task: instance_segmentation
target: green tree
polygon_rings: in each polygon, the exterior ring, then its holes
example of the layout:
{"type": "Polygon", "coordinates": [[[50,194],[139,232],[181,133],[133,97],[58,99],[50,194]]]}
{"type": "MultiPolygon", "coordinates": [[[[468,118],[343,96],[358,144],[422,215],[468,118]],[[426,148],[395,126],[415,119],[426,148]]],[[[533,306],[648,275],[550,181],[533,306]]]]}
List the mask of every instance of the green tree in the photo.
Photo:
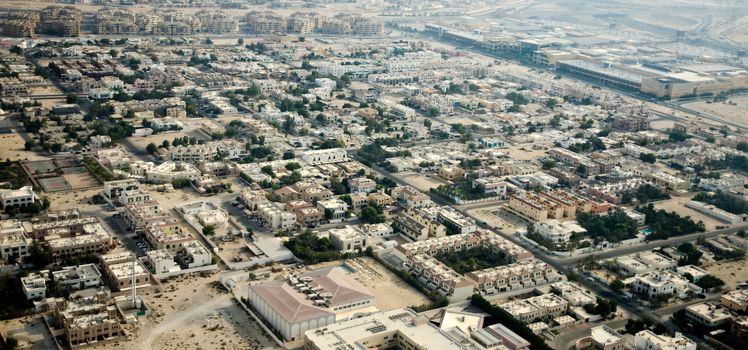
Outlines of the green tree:
{"type": "Polygon", "coordinates": [[[625,286],[622,280],[618,278],[617,278],[611,282],[610,286],[613,290],[617,291],[621,291],[625,286]]]}
{"type": "Polygon", "coordinates": [[[644,162],[651,163],[655,163],[656,161],[656,155],[652,153],[642,153],[639,155],[639,159],[644,162]]]}
{"type": "Polygon", "coordinates": [[[207,225],[203,227],[202,232],[203,234],[207,236],[211,236],[215,234],[216,230],[216,227],[213,225],[207,225]]]}
{"type": "Polygon", "coordinates": [[[157,151],[158,147],[153,143],[149,143],[146,148],[146,151],[149,153],[153,154],[157,151]]]}
{"type": "Polygon", "coordinates": [[[77,95],[73,93],[69,93],[66,97],[66,103],[71,104],[77,104],[79,99],[77,95]]]}

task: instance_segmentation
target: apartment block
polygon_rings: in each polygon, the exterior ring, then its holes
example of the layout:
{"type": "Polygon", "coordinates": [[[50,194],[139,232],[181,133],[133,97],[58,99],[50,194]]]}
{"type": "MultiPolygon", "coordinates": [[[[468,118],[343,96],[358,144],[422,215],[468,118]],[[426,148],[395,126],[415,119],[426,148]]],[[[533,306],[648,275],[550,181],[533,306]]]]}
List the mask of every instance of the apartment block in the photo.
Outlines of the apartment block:
{"type": "Polygon", "coordinates": [[[18,259],[25,257],[29,254],[29,249],[33,243],[33,240],[27,236],[24,228],[22,222],[12,219],[0,221],[0,258],[6,261],[11,258],[18,259]]]}
{"type": "Polygon", "coordinates": [[[569,304],[566,300],[555,294],[551,293],[547,293],[542,295],[520,300],[513,301],[499,306],[518,320],[525,323],[531,323],[537,320],[554,318],[562,315],[566,313],[569,304]]]}
{"type": "Polygon", "coordinates": [[[636,333],[634,341],[634,350],[697,350],[697,344],[693,341],[679,333],[675,333],[674,337],[670,337],[666,335],[658,335],[649,330],[646,330],[636,333]]]}
{"type": "Polygon", "coordinates": [[[62,270],[54,271],[52,273],[52,280],[68,290],[72,291],[96,287],[101,285],[101,274],[95,264],[85,264],[83,265],[63,267],[62,270]]]}
{"type": "Polygon", "coordinates": [[[310,165],[337,163],[345,162],[349,160],[346,150],[341,148],[333,148],[329,149],[313,150],[306,151],[302,154],[301,159],[305,162],[310,165]]]}
{"type": "Polygon", "coordinates": [[[75,298],[67,300],[59,299],[54,307],[54,316],[62,331],[68,346],[74,348],[94,345],[117,340],[124,337],[125,333],[121,326],[117,309],[107,294],[103,292],[99,292],[92,296],[75,298]]]}

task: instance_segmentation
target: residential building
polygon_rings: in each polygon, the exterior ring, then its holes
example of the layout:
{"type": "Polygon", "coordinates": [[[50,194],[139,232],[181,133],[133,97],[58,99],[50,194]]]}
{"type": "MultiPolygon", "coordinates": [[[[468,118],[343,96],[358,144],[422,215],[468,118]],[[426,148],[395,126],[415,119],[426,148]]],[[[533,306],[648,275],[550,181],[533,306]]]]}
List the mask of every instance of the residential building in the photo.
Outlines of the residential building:
{"type": "Polygon", "coordinates": [[[715,328],[727,323],[732,319],[732,315],[728,308],[723,307],[718,304],[708,302],[689,305],[685,308],[685,317],[693,324],[697,324],[709,328],[715,328]]]}
{"type": "Polygon", "coordinates": [[[21,286],[24,293],[28,301],[29,300],[42,299],[46,298],[46,283],[48,279],[49,270],[43,270],[35,274],[34,272],[30,273],[26,276],[21,278],[21,286]]]}
{"type": "Polygon", "coordinates": [[[545,239],[549,240],[555,243],[565,243],[570,241],[571,237],[575,234],[580,235],[588,232],[575,221],[559,221],[554,219],[550,219],[535,225],[536,232],[545,239]]]}
{"type": "Polygon", "coordinates": [[[95,264],[85,264],[83,265],[63,267],[62,270],[52,271],[52,280],[56,283],[70,291],[78,290],[97,287],[101,285],[101,274],[95,264]]]}
{"type": "Polygon", "coordinates": [[[632,292],[643,295],[648,298],[663,296],[685,296],[689,288],[690,282],[685,278],[670,271],[654,271],[628,278],[624,280],[624,284],[631,289],[632,292]]]}
{"type": "Polygon", "coordinates": [[[658,335],[649,330],[644,330],[636,333],[634,341],[634,350],[697,350],[697,344],[693,341],[679,333],[675,333],[675,337],[670,337],[666,335],[658,335]]]}
{"type": "Polygon", "coordinates": [[[568,301],[553,293],[549,293],[521,300],[512,301],[499,306],[518,320],[525,323],[531,323],[539,319],[544,319],[553,318],[565,314],[568,308],[568,301]]]}
{"type": "Polygon", "coordinates": [[[61,329],[68,346],[72,348],[82,347],[112,341],[124,337],[125,333],[120,324],[117,307],[111,303],[108,294],[98,291],[95,295],[86,297],[78,297],[71,299],[57,301],[54,310],[54,316],[61,329]]]}
{"type": "Polygon", "coordinates": [[[332,149],[309,150],[302,153],[301,159],[305,162],[310,165],[326,164],[335,163],[339,163],[348,161],[348,156],[346,150],[341,148],[330,148],[332,149]]]}
{"type": "Polygon", "coordinates": [[[348,181],[348,185],[351,193],[359,192],[363,192],[368,193],[375,191],[377,185],[375,181],[371,179],[364,177],[359,177],[357,178],[353,178],[348,181]]]}
{"type": "Polygon", "coordinates": [[[602,350],[622,350],[625,348],[626,342],[625,338],[620,333],[605,325],[597,326],[590,329],[592,342],[595,347],[602,350]]]}
{"type": "Polygon", "coordinates": [[[738,289],[740,290],[730,291],[722,294],[720,300],[720,304],[736,312],[742,313],[748,311],[748,290],[742,289],[738,289]]]}
{"type": "Polygon", "coordinates": [[[175,258],[177,262],[179,262],[182,267],[186,269],[196,268],[213,264],[212,259],[212,254],[203,244],[196,240],[195,240],[184,243],[178,251],[175,258]]]}
{"type": "Polygon", "coordinates": [[[446,236],[446,226],[438,222],[422,209],[412,209],[398,212],[394,217],[393,226],[400,231],[401,235],[410,241],[422,241],[431,238],[437,238],[446,236]]]}
{"type": "Polygon", "coordinates": [[[262,224],[268,228],[286,230],[294,227],[296,222],[297,216],[293,213],[284,210],[274,203],[268,202],[257,205],[256,214],[262,224]]]}
{"type": "Polygon", "coordinates": [[[146,239],[150,244],[153,249],[165,249],[171,252],[175,252],[182,247],[183,244],[195,239],[190,233],[188,228],[181,223],[170,220],[160,220],[147,223],[144,228],[144,235],[146,239]]]}
{"type": "Polygon", "coordinates": [[[317,208],[322,211],[325,215],[326,219],[331,222],[340,222],[345,216],[348,207],[347,203],[340,199],[336,198],[329,199],[323,200],[317,202],[317,208]]]}
{"type": "Polygon", "coordinates": [[[100,222],[93,223],[82,225],[78,234],[72,235],[66,230],[57,230],[55,234],[51,234],[44,237],[44,244],[47,248],[52,256],[53,260],[57,261],[75,258],[79,258],[91,254],[96,254],[105,252],[113,247],[113,240],[110,234],[100,222]]]}
{"type": "Polygon", "coordinates": [[[10,219],[0,221],[0,258],[5,261],[7,261],[12,258],[17,260],[26,256],[29,255],[29,249],[33,243],[32,239],[28,237],[21,221],[10,219]]]}
{"type": "Polygon", "coordinates": [[[428,195],[425,194],[410,186],[400,186],[392,189],[391,192],[391,196],[399,202],[404,208],[409,209],[414,209],[427,207],[433,205],[433,203],[428,195]]]}
{"type": "Polygon", "coordinates": [[[8,189],[0,189],[0,202],[3,208],[14,207],[19,207],[23,206],[32,205],[38,198],[34,191],[32,186],[24,186],[16,190],[8,189]]]}
{"type": "Polygon", "coordinates": [[[508,183],[504,181],[499,177],[491,176],[473,180],[472,184],[473,188],[479,188],[486,194],[492,194],[502,198],[506,197],[507,193],[508,183]]]}
{"type": "Polygon", "coordinates": [[[352,226],[347,226],[343,228],[337,228],[328,230],[330,240],[337,250],[344,252],[355,252],[364,250],[369,246],[368,235],[366,234],[356,227],[352,226]]]}

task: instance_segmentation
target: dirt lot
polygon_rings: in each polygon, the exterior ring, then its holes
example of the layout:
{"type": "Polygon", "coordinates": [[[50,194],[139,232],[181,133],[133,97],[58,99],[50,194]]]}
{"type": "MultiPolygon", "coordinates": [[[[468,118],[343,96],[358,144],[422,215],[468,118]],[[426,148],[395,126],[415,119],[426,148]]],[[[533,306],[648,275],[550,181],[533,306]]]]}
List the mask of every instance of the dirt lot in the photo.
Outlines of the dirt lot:
{"type": "Polygon", "coordinates": [[[231,295],[215,285],[219,275],[217,273],[207,277],[201,277],[197,275],[183,276],[164,283],[161,292],[148,291],[143,294],[144,298],[153,310],[149,316],[139,319],[141,323],[139,328],[130,330],[133,335],[133,340],[93,348],[106,349],[223,349],[275,349],[275,345],[247,313],[236,304],[231,295]]]}
{"type": "Polygon", "coordinates": [[[25,150],[25,140],[18,134],[19,130],[17,130],[9,134],[0,134],[0,159],[5,160],[5,159],[18,160],[29,160],[33,161],[38,160],[46,160],[50,158],[39,155],[35,152],[25,150]]]}
{"type": "Polygon", "coordinates": [[[420,191],[427,192],[431,189],[449,183],[433,174],[425,174],[409,172],[405,172],[399,174],[402,179],[420,191]]]}
{"type": "Polygon", "coordinates": [[[51,334],[47,330],[41,317],[34,316],[33,316],[4,321],[0,325],[0,329],[4,337],[13,337],[18,340],[18,349],[54,349],[54,341],[51,334]]]}
{"type": "Polygon", "coordinates": [[[727,224],[706,215],[698,212],[689,208],[685,207],[685,203],[691,200],[692,195],[678,197],[674,196],[669,200],[662,201],[654,203],[657,209],[663,209],[669,211],[673,211],[682,216],[690,216],[695,221],[703,220],[707,231],[714,230],[718,225],[722,226],[726,226],[727,224]]]}
{"type": "MultiPolygon", "coordinates": [[[[430,302],[428,298],[406,283],[375,260],[369,257],[354,258],[346,261],[358,271],[352,273],[354,278],[368,289],[375,297],[375,305],[379,310],[384,311],[411,306],[424,304],[430,302]]],[[[340,266],[342,262],[330,262],[307,266],[311,270],[333,266],[340,266]]]]}
{"type": "Polygon", "coordinates": [[[705,269],[715,276],[721,279],[725,282],[727,288],[731,289],[735,289],[736,285],[748,280],[748,260],[739,260],[741,261],[719,262],[707,267],[705,269]]]}
{"type": "Polygon", "coordinates": [[[513,234],[518,230],[527,227],[527,221],[512,214],[503,209],[503,205],[498,205],[496,206],[469,210],[470,213],[475,215],[480,220],[485,222],[490,226],[499,228],[503,233],[513,234]]]}
{"type": "Polygon", "coordinates": [[[705,101],[696,102],[685,104],[683,106],[694,110],[719,117],[731,122],[738,123],[745,123],[745,111],[748,106],[748,96],[734,96],[729,98],[727,102],[719,102],[707,104],[705,101]],[[730,102],[736,103],[734,105],[729,103],[730,102]]]}

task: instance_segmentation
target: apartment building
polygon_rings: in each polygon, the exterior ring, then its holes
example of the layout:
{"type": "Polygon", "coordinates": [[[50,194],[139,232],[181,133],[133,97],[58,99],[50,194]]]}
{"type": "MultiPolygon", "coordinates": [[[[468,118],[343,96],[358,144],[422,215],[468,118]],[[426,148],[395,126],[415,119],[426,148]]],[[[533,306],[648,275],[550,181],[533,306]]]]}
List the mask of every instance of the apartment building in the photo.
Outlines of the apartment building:
{"type": "Polygon", "coordinates": [[[0,189],[0,202],[3,208],[14,207],[18,207],[32,205],[38,200],[38,197],[33,190],[33,186],[24,186],[16,190],[10,189],[0,189]]]}
{"type": "Polygon", "coordinates": [[[742,313],[748,311],[748,290],[742,289],[738,289],[740,290],[730,291],[722,294],[720,298],[720,304],[736,312],[742,313]]]}
{"type": "Polygon", "coordinates": [[[433,203],[428,195],[425,194],[410,186],[399,186],[391,189],[391,196],[398,201],[400,205],[407,209],[415,209],[427,207],[433,205],[433,203]]]}
{"type": "Polygon", "coordinates": [[[393,348],[423,350],[429,349],[452,350],[461,350],[466,349],[456,337],[432,324],[424,317],[419,315],[411,309],[396,309],[359,318],[354,318],[327,325],[323,328],[311,329],[304,333],[304,349],[313,350],[318,350],[338,348],[353,348],[361,344],[366,344],[369,348],[380,349],[393,348]]]}
{"type": "Polygon", "coordinates": [[[182,245],[195,239],[194,238],[187,227],[181,223],[170,220],[165,220],[161,221],[156,221],[147,223],[144,228],[144,234],[146,239],[150,244],[153,249],[165,249],[171,252],[175,252],[182,247],[182,245]]]}
{"type": "Polygon", "coordinates": [[[170,148],[170,160],[177,162],[186,162],[196,164],[203,162],[210,162],[214,160],[218,154],[216,145],[211,143],[205,143],[207,144],[185,145],[170,148]]]}
{"type": "Polygon", "coordinates": [[[114,287],[120,291],[125,291],[130,290],[133,286],[133,280],[138,289],[150,287],[152,278],[150,273],[142,264],[139,260],[132,260],[127,262],[113,263],[106,266],[107,274],[114,285],[114,287]]]}
{"type": "Polygon", "coordinates": [[[685,296],[689,288],[690,282],[685,278],[670,271],[654,271],[625,279],[624,284],[631,289],[633,293],[644,295],[648,298],[671,295],[680,297],[685,296]]]}
{"type": "Polygon", "coordinates": [[[715,303],[708,302],[689,305],[685,308],[685,317],[693,324],[697,324],[709,328],[714,328],[726,324],[731,320],[733,316],[728,308],[723,307],[715,303]]]}
{"type": "Polygon", "coordinates": [[[5,261],[12,259],[19,259],[29,255],[29,250],[34,241],[27,236],[24,228],[22,222],[14,219],[0,221],[0,258],[5,261]]]}
{"type": "Polygon", "coordinates": [[[103,292],[99,292],[92,296],[80,297],[67,300],[58,299],[54,307],[54,316],[62,331],[68,346],[72,348],[76,348],[113,341],[124,337],[125,333],[120,323],[116,306],[112,304],[108,295],[103,292]]]}
{"type": "Polygon", "coordinates": [[[541,261],[534,258],[523,260],[507,265],[466,273],[465,277],[472,281],[476,286],[478,292],[487,295],[532,287],[558,281],[561,277],[552,267],[541,261]]]}
{"type": "Polygon", "coordinates": [[[459,167],[455,166],[443,166],[437,171],[437,175],[443,179],[448,181],[457,182],[461,181],[465,175],[465,170],[459,167]]]}
{"type": "Polygon", "coordinates": [[[71,236],[68,230],[56,230],[56,233],[45,235],[43,243],[47,248],[52,256],[53,260],[57,261],[83,257],[90,254],[97,254],[106,252],[113,247],[113,240],[110,234],[100,222],[86,224],[81,227],[80,233],[71,236]]]}
{"type": "Polygon", "coordinates": [[[28,86],[17,78],[13,77],[4,77],[0,79],[0,97],[24,97],[29,95],[28,86]]]}
{"type": "Polygon", "coordinates": [[[83,265],[63,267],[62,270],[54,271],[52,273],[52,280],[64,288],[70,291],[73,291],[97,287],[101,285],[101,274],[95,264],[85,264],[83,265]]]}
{"type": "Polygon", "coordinates": [[[146,253],[147,261],[146,259],[146,264],[151,270],[156,275],[160,274],[180,271],[181,269],[178,264],[174,261],[174,257],[168,250],[162,249],[157,250],[151,250],[146,253]]]}
{"type": "Polygon", "coordinates": [[[34,272],[30,273],[26,276],[21,278],[21,286],[25,296],[27,300],[37,300],[46,298],[46,283],[49,279],[49,270],[43,270],[36,273],[34,272]]]}
{"type": "Polygon", "coordinates": [[[674,337],[670,337],[666,335],[658,335],[649,330],[644,330],[635,334],[634,345],[634,350],[697,350],[697,345],[695,342],[679,333],[675,333],[674,337]]]}
{"type": "Polygon", "coordinates": [[[326,219],[331,222],[340,222],[345,216],[349,208],[346,202],[338,198],[331,198],[323,200],[317,202],[317,208],[325,213],[326,219]]]}
{"type": "Polygon", "coordinates": [[[129,229],[138,234],[142,234],[146,226],[151,222],[168,221],[170,220],[176,223],[176,219],[170,216],[168,212],[162,210],[159,204],[154,201],[145,201],[142,202],[127,204],[121,212],[123,218],[127,224],[129,229]]]}
{"type": "Polygon", "coordinates": [[[49,6],[41,10],[40,17],[40,25],[39,27],[42,33],[66,37],[76,37],[80,35],[80,28],[83,17],[81,10],[73,6],[49,6]]]}
{"type": "Polygon", "coordinates": [[[310,150],[302,153],[301,159],[308,164],[311,165],[338,163],[345,162],[349,160],[346,150],[341,148],[332,148],[330,149],[310,150]]]}
{"type": "Polygon", "coordinates": [[[537,320],[551,319],[565,314],[568,308],[569,302],[557,295],[552,293],[548,293],[542,295],[506,303],[498,306],[523,323],[532,323],[537,320]]]}
{"type": "Polygon", "coordinates": [[[405,238],[413,242],[426,240],[432,238],[446,237],[446,227],[431,217],[431,215],[422,209],[407,209],[397,213],[394,217],[393,225],[400,233],[405,238]]]}
{"type": "Polygon", "coordinates": [[[248,27],[253,34],[282,34],[286,33],[288,26],[285,18],[270,11],[250,11],[244,16],[248,27]]]}
{"type": "Polygon", "coordinates": [[[428,211],[435,212],[436,221],[442,224],[451,232],[461,234],[472,233],[477,231],[477,224],[473,219],[462,214],[448,206],[441,207],[424,208],[423,211],[428,211]]]}
{"type": "Polygon", "coordinates": [[[353,252],[365,250],[369,245],[368,235],[355,226],[347,226],[343,228],[337,228],[328,230],[329,237],[331,242],[335,248],[342,252],[353,252]]]}

